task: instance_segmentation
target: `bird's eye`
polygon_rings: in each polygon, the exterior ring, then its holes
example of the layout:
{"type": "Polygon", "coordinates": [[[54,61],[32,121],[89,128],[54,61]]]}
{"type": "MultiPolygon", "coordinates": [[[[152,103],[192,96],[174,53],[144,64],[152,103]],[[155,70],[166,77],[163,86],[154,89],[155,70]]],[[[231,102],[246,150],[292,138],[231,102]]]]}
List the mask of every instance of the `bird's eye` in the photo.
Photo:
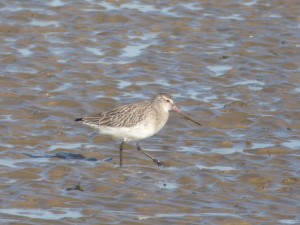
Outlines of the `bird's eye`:
{"type": "Polygon", "coordinates": [[[170,100],[168,99],[165,101],[170,102],[170,100]]]}

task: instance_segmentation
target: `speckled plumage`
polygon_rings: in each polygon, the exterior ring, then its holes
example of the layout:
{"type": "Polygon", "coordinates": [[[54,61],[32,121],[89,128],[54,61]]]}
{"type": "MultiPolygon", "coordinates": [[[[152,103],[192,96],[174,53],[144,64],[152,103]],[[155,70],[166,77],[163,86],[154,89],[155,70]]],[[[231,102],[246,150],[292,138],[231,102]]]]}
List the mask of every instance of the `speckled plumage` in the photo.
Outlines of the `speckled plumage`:
{"type": "MultiPolygon", "coordinates": [[[[167,94],[159,94],[151,101],[143,101],[131,104],[118,107],[110,111],[103,112],[80,118],[83,122],[85,124],[99,129],[100,133],[106,134],[109,128],[132,128],[140,124],[141,128],[144,124],[148,129],[151,125],[154,131],[158,132],[167,121],[169,115],[169,111],[172,107],[173,101],[171,96],[167,94]],[[166,97],[170,102],[164,101],[166,97]],[[167,105],[165,110],[165,105],[167,105]]],[[[129,140],[139,140],[144,138],[128,138],[124,135],[122,139],[129,140]]],[[[110,131],[108,135],[114,136],[110,131]]],[[[116,138],[119,138],[119,135],[115,135],[116,138]]],[[[146,134],[145,138],[149,136],[146,134]]],[[[133,135],[126,135],[131,136],[133,135]]]]}
{"type": "Polygon", "coordinates": [[[173,102],[172,97],[168,94],[162,93],[157,95],[150,101],[144,101],[118,107],[110,111],[108,111],[90,115],[82,118],[75,119],[75,121],[81,121],[85,124],[96,128],[103,134],[109,135],[116,139],[121,139],[122,141],[120,148],[120,165],[122,165],[122,151],[124,142],[135,140],[137,143],[137,150],[151,158],[157,165],[161,165],[162,163],[143,151],[138,144],[139,141],[143,139],[151,136],[158,132],[166,123],[168,119],[170,110],[175,107],[177,109],[173,102]]]}
{"type": "Polygon", "coordinates": [[[151,111],[151,105],[147,102],[141,102],[129,105],[124,105],[116,108],[110,111],[100,113],[84,117],[83,121],[88,124],[92,124],[98,126],[120,127],[130,127],[136,124],[145,119],[147,115],[146,113],[151,111]]]}

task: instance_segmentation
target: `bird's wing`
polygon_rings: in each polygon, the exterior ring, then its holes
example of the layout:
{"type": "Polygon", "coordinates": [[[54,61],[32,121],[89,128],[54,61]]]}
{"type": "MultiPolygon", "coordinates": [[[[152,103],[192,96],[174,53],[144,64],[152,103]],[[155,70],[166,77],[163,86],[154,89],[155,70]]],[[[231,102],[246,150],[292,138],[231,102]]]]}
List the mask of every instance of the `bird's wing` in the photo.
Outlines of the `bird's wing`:
{"type": "Polygon", "coordinates": [[[121,106],[110,111],[100,113],[91,115],[92,116],[87,116],[82,119],[85,123],[93,125],[101,126],[120,127],[129,127],[133,126],[141,121],[145,119],[147,112],[150,108],[150,104],[146,102],[141,102],[133,104],[121,106]]]}

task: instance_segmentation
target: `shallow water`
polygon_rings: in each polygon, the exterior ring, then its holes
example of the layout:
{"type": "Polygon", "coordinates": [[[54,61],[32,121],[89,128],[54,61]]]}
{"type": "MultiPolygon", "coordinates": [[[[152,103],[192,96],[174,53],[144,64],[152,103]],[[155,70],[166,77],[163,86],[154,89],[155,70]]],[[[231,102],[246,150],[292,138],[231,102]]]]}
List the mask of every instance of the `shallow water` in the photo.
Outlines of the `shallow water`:
{"type": "Polygon", "coordinates": [[[0,1],[1,36],[0,85],[1,104],[0,123],[1,185],[0,224],[7,224],[233,224],[300,224],[299,178],[300,122],[299,102],[300,66],[300,25],[299,18],[300,6],[297,0],[284,1],[258,0],[206,1],[102,1],[91,0],[85,1],[54,0],[46,2],[29,0],[25,1],[0,1]],[[170,92],[180,108],[202,123],[202,128],[185,120],[178,114],[172,113],[167,125],[159,134],[141,142],[142,147],[157,158],[167,163],[168,167],[158,167],[134,149],[134,144],[125,145],[123,169],[118,167],[118,143],[107,137],[99,136],[96,131],[74,122],[74,118],[93,112],[102,111],[120,105],[150,98],[157,92],[170,92]],[[69,154],[82,154],[85,159],[50,157],[69,154]],[[84,191],[76,189],[78,184],[84,191]]]}

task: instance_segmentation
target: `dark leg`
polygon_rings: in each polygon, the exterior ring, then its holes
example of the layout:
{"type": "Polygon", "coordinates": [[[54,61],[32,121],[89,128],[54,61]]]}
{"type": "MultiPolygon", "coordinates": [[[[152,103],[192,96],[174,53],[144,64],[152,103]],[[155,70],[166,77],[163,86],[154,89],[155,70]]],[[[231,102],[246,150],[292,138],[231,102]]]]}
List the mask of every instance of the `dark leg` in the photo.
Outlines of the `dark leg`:
{"type": "Polygon", "coordinates": [[[163,165],[163,162],[158,160],[154,158],[143,150],[141,148],[139,145],[138,141],[136,145],[137,146],[137,150],[142,153],[148,157],[155,163],[159,166],[163,165]]]}
{"type": "Polygon", "coordinates": [[[119,164],[121,168],[122,166],[122,156],[123,146],[125,142],[123,141],[125,140],[123,140],[119,147],[120,160],[119,164]]]}

